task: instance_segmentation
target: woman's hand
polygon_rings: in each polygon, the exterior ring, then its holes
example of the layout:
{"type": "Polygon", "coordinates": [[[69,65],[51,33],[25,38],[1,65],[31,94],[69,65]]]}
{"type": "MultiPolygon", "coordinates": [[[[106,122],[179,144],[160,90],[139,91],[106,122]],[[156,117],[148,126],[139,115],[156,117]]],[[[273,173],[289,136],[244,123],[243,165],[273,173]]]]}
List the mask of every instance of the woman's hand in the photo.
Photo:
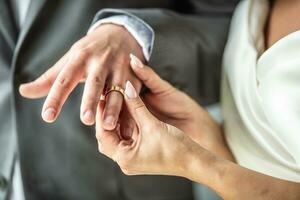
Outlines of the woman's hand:
{"type": "Polygon", "coordinates": [[[269,176],[253,171],[221,158],[203,148],[187,136],[179,129],[173,126],[160,121],[151,114],[138,96],[136,91],[130,82],[126,82],[125,101],[128,109],[136,124],[130,140],[122,139],[119,127],[112,131],[103,130],[102,125],[101,115],[104,105],[102,101],[98,107],[96,126],[96,136],[98,141],[99,151],[116,161],[124,173],[128,175],[156,174],[163,175],[172,175],[185,177],[196,182],[206,185],[214,190],[224,199],[292,199],[300,199],[300,184],[294,182],[283,180],[269,176]]]}
{"type": "Polygon", "coordinates": [[[98,141],[99,151],[117,162],[124,173],[129,175],[146,174],[180,175],[180,167],[183,163],[181,159],[185,158],[186,146],[191,146],[187,143],[195,143],[185,135],[182,131],[173,126],[167,124],[160,121],[150,113],[132,85],[129,81],[126,83],[125,96],[125,101],[128,109],[135,122],[136,126],[133,128],[133,132],[129,140],[122,139],[119,127],[112,131],[104,130],[102,127],[101,114],[104,106],[104,102],[101,102],[98,107],[96,126],[96,136],[98,141]]]}
{"type": "MultiPolygon", "coordinates": [[[[29,98],[38,98],[47,96],[42,111],[42,118],[47,122],[53,122],[58,116],[63,106],[69,95],[81,81],[85,81],[85,85],[81,105],[81,119],[84,124],[89,125],[94,124],[97,106],[101,95],[105,90],[105,84],[108,87],[115,85],[124,88],[126,80],[130,80],[135,86],[139,90],[141,86],[140,82],[131,71],[128,57],[129,53],[134,52],[141,58],[143,57],[141,48],[134,38],[124,27],[111,24],[106,24],[100,26],[92,32],[75,43],[71,48],[58,62],[42,75],[34,81],[20,86],[20,92],[22,96],[29,98]]],[[[106,98],[106,105],[103,116],[103,127],[109,130],[115,129],[123,103],[123,98],[121,94],[117,92],[110,92],[106,98]]],[[[121,120],[126,121],[127,117],[121,120]]],[[[122,116],[127,115],[123,113],[122,116]]]]}
{"type": "Polygon", "coordinates": [[[233,157],[228,148],[222,134],[221,128],[211,117],[208,112],[198,105],[194,100],[184,93],[175,88],[167,82],[163,80],[149,67],[145,65],[135,56],[131,54],[131,66],[135,74],[150,91],[143,98],[144,101],[149,110],[160,120],[168,124],[170,124],[180,129],[191,137],[192,139],[205,148],[227,159],[233,160],[233,157]]]}

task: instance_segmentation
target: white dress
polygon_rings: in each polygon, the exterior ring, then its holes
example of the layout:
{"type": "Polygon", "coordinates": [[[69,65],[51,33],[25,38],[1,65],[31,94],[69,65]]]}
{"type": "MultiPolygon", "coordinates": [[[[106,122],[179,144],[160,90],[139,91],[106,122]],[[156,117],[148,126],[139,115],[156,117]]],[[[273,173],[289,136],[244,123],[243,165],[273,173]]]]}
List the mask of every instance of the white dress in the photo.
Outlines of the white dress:
{"type": "Polygon", "coordinates": [[[264,52],[264,29],[269,10],[269,5],[267,0],[245,0],[239,4],[234,14],[228,41],[225,51],[223,63],[222,111],[224,119],[225,134],[228,144],[239,164],[247,168],[272,176],[291,181],[300,182],[300,31],[295,32],[288,35],[281,39],[264,52]]]}

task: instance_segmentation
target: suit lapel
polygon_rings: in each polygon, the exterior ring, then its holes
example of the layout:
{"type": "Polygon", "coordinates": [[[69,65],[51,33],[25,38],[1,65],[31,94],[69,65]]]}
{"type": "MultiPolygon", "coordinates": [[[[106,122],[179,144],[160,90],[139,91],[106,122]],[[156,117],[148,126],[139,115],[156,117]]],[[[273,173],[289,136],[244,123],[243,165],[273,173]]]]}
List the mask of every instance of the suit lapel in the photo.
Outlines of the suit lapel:
{"type": "Polygon", "coordinates": [[[0,37],[2,36],[7,43],[8,45],[11,49],[13,51],[15,46],[17,35],[17,29],[14,18],[11,8],[8,3],[9,3],[8,0],[0,0],[0,37]]]}
{"type": "Polygon", "coordinates": [[[12,65],[14,69],[15,67],[16,61],[19,55],[22,48],[22,46],[33,24],[41,10],[43,6],[47,0],[31,0],[30,5],[28,9],[24,24],[23,24],[19,34],[18,40],[15,48],[14,55],[12,62],[12,65]]]}

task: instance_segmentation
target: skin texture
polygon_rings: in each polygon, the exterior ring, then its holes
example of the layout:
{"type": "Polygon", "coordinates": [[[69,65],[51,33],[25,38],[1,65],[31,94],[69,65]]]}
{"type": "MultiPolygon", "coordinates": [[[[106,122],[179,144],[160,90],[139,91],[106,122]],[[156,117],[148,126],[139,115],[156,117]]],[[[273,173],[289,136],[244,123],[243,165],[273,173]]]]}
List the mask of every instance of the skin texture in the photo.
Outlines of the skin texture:
{"type": "MultiPolygon", "coordinates": [[[[172,174],[172,168],[168,163],[177,147],[173,145],[167,152],[164,147],[170,143],[175,144],[180,144],[182,134],[180,130],[170,125],[161,122],[154,117],[146,108],[142,101],[137,95],[136,90],[130,92],[135,94],[135,99],[130,99],[129,95],[126,95],[126,102],[129,106],[128,107],[129,111],[136,122],[136,126],[133,130],[131,139],[125,140],[120,137],[120,130],[118,126],[115,130],[110,131],[102,129],[101,120],[96,123],[96,128],[99,151],[111,158],[118,163],[121,169],[124,173],[129,175],[146,174],[172,174]],[[172,130],[171,132],[174,137],[168,134],[165,134],[167,130],[172,130]],[[145,158],[151,158],[151,162],[146,162],[145,158]],[[147,123],[143,123],[145,119],[148,119],[147,123]]],[[[100,103],[98,113],[101,113],[101,109],[103,109],[103,104],[100,103]]],[[[128,87],[134,88],[131,83],[127,83],[127,94],[128,92],[128,87]]]]}
{"type": "MultiPolygon", "coordinates": [[[[206,185],[216,191],[225,199],[300,199],[300,184],[268,176],[242,167],[234,163],[234,159],[224,140],[221,127],[213,121],[209,114],[185,94],[177,90],[163,80],[141,61],[132,56],[130,63],[133,71],[140,81],[130,72],[129,59],[128,55],[132,52],[141,58],[141,49],[125,29],[111,25],[101,27],[92,34],[84,38],[74,45],[69,52],[40,78],[30,84],[21,86],[20,93],[30,98],[37,98],[48,95],[43,109],[43,118],[51,123],[57,117],[62,106],[68,95],[80,80],[87,80],[81,108],[82,121],[87,124],[94,124],[95,118],[85,119],[86,110],[92,109],[94,117],[97,107],[96,126],[96,136],[98,143],[99,151],[117,162],[124,173],[129,175],[150,174],[172,175],[185,177],[189,179],[206,185]],[[105,84],[121,84],[124,88],[126,79],[131,81],[126,83],[125,98],[126,106],[123,107],[120,120],[114,124],[106,124],[104,118],[110,114],[118,117],[122,104],[122,97],[117,93],[112,93],[104,102],[99,100],[105,84]],[[137,95],[141,85],[140,80],[152,91],[142,99],[137,95]],[[44,113],[48,107],[54,108],[54,112],[44,113]],[[122,128],[126,124],[131,124],[130,128],[122,128]],[[105,35],[105,39],[98,36],[105,35]],[[130,123],[123,122],[130,119],[130,123]],[[107,110],[115,106],[111,111],[107,110]]],[[[286,35],[298,29],[300,25],[294,23],[297,13],[294,9],[299,3],[295,0],[279,0],[274,2],[266,32],[267,48],[286,35]]]]}
{"type": "MultiPolygon", "coordinates": [[[[141,87],[141,83],[130,70],[129,59],[128,54],[135,53],[139,58],[143,59],[142,50],[138,43],[124,27],[110,24],[104,24],[75,43],[63,57],[47,71],[34,81],[26,84],[22,84],[19,89],[21,95],[28,98],[39,98],[47,96],[42,109],[42,118],[47,122],[53,122],[58,116],[63,105],[74,88],[81,82],[85,82],[84,92],[83,93],[81,107],[81,119],[84,124],[89,125],[93,125],[95,121],[96,109],[101,96],[104,92],[106,86],[117,85],[125,88],[125,80],[130,80],[139,91],[141,87]]],[[[121,94],[117,92],[110,92],[106,97],[106,105],[103,111],[103,128],[110,130],[115,128],[120,114],[123,130],[130,129],[132,121],[128,115],[126,109],[121,112],[123,104],[123,98],[121,94]]],[[[123,131],[124,134],[129,131],[123,131]]]]}
{"type": "Polygon", "coordinates": [[[205,148],[229,160],[234,160],[233,156],[227,149],[227,145],[223,137],[222,130],[220,126],[211,118],[207,111],[197,104],[194,100],[184,93],[170,85],[169,83],[163,80],[153,71],[151,67],[145,66],[143,64],[135,55],[131,55],[131,65],[139,79],[143,82],[145,86],[149,88],[150,92],[143,96],[143,100],[151,112],[156,117],[162,121],[178,128],[189,135],[192,139],[205,148]]]}
{"type": "Polygon", "coordinates": [[[300,21],[294,19],[299,19],[300,15],[299,11],[300,9],[300,1],[296,0],[276,0],[271,4],[272,8],[270,12],[270,13],[268,22],[266,26],[266,48],[270,47],[279,40],[285,36],[289,34],[298,30],[299,30],[300,26],[300,21]]]}
{"type": "MultiPolygon", "coordinates": [[[[175,125],[168,124],[162,121],[153,115],[146,106],[129,80],[126,84],[125,95],[125,102],[130,114],[135,119],[136,126],[133,130],[132,137],[126,140],[122,138],[118,127],[111,131],[103,130],[101,123],[101,116],[97,115],[96,130],[96,137],[98,141],[99,151],[117,162],[123,172],[128,175],[155,174],[180,176],[188,178],[196,182],[204,184],[216,191],[223,199],[273,199],[300,199],[300,184],[268,176],[242,167],[227,159],[226,157],[201,146],[201,141],[197,141],[197,137],[190,133],[187,133],[174,126],[179,124],[183,130],[185,126],[189,126],[189,122],[181,120],[178,116],[182,116],[192,119],[196,117],[184,112],[187,107],[182,107],[174,113],[175,115],[174,119],[170,120],[175,125]]],[[[177,91],[169,84],[163,80],[148,67],[141,64],[141,61],[137,61],[132,55],[131,65],[134,72],[151,91],[151,95],[163,95],[167,96],[170,91],[177,91]],[[165,93],[161,91],[168,91],[165,93]]],[[[193,107],[194,101],[179,91],[176,97],[180,99],[187,99],[183,102],[193,107]]],[[[172,111],[167,109],[159,112],[167,122],[169,119],[168,113],[172,111]]],[[[218,137],[206,137],[206,139],[212,139],[211,143],[219,142],[218,137]]],[[[199,126],[200,129],[209,130],[206,126],[210,126],[210,123],[199,126]]],[[[169,102],[169,107],[173,107],[172,100],[165,97],[165,101],[169,102]]],[[[98,105],[99,114],[103,108],[103,102],[98,105]]],[[[222,151],[230,154],[229,150],[225,145],[222,151]]],[[[199,120],[210,117],[203,113],[199,120]]],[[[210,134],[221,134],[218,131],[210,134]]],[[[157,101],[157,105],[163,102],[157,101]]]]}

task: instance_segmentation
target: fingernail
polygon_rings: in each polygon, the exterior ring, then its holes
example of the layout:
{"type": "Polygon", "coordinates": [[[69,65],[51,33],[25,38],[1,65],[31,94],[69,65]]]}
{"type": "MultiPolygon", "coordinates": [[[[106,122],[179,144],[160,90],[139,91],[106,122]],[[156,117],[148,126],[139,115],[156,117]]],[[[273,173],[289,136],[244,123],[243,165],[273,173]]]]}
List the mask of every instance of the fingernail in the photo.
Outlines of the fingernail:
{"type": "Polygon", "coordinates": [[[131,98],[136,98],[137,96],[136,90],[135,89],[131,83],[132,82],[128,81],[126,82],[125,93],[128,97],[128,98],[133,99],[131,98]]]}
{"type": "Polygon", "coordinates": [[[113,116],[108,116],[104,119],[104,123],[108,125],[113,125],[111,126],[115,125],[115,120],[113,116]]]}
{"type": "Polygon", "coordinates": [[[143,68],[144,66],[144,65],[139,58],[138,59],[135,55],[131,54],[130,53],[131,62],[132,64],[140,68],[143,68]]]}
{"type": "Polygon", "coordinates": [[[42,116],[45,121],[50,122],[54,120],[56,113],[55,109],[51,108],[47,108],[43,113],[43,116],[42,116]]]}
{"type": "Polygon", "coordinates": [[[19,92],[22,96],[23,95],[24,85],[25,84],[21,84],[19,87],[19,92]]]}
{"type": "Polygon", "coordinates": [[[88,122],[88,123],[92,123],[94,119],[94,115],[92,111],[91,110],[87,110],[84,114],[84,120],[88,122]]]}
{"type": "Polygon", "coordinates": [[[20,84],[20,87],[23,87],[28,85],[32,82],[27,82],[29,83],[24,83],[20,84]]]}

